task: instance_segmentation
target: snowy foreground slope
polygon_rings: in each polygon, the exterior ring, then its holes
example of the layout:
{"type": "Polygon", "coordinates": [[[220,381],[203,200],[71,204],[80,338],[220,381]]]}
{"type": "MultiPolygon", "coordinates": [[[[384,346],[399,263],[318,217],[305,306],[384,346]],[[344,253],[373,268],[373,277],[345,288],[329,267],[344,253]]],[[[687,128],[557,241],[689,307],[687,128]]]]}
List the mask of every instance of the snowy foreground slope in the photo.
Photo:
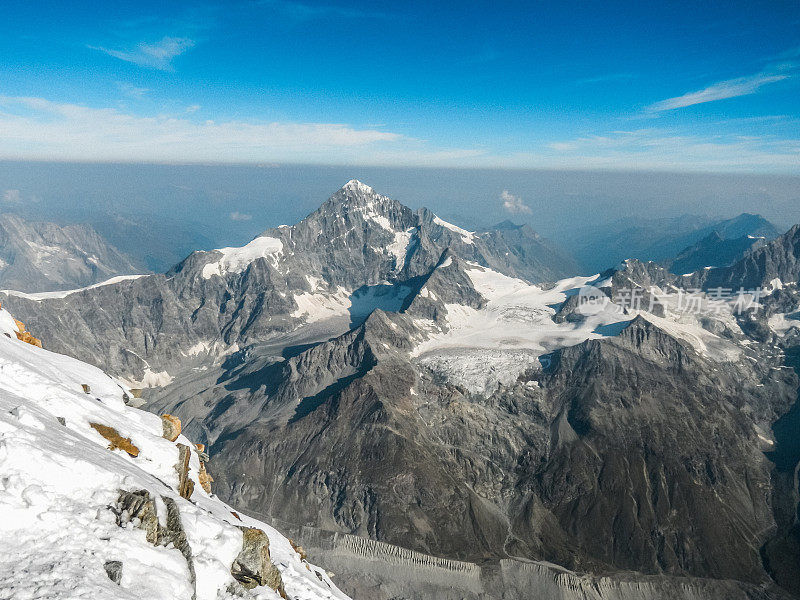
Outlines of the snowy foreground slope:
{"type": "Polygon", "coordinates": [[[240,573],[254,562],[241,554],[247,528],[257,528],[268,535],[270,559],[280,572],[285,597],[306,600],[345,598],[323,570],[305,562],[284,536],[268,526],[237,512],[203,490],[199,476],[200,462],[195,446],[181,434],[174,442],[164,438],[161,417],[125,405],[123,387],[95,367],[16,340],[16,323],[6,310],[0,309],[0,542],[0,596],[4,598],[168,599],[279,598],[279,593],[264,585],[245,590],[230,573],[236,562],[240,573]],[[143,519],[130,519],[119,502],[126,492],[148,492],[158,517],[159,545],[151,544],[143,519]],[[179,495],[179,445],[191,450],[188,475],[195,484],[189,500],[179,495]],[[109,450],[109,442],[90,423],[113,427],[139,451],[135,457],[122,449],[109,450]]]}

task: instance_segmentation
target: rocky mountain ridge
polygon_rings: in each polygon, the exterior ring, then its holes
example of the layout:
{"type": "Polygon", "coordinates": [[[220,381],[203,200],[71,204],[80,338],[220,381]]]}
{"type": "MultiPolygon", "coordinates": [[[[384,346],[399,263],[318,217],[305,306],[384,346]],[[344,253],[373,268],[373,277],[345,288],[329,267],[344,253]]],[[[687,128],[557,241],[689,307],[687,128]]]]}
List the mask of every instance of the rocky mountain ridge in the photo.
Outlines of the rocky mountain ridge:
{"type": "Polygon", "coordinates": [[[30,222],[11,214],[1,214],[0,219],[0,289],[12,289],[24,292],[43,292],[70,289],[95,284],[115,276],[144,272],[141,266],[107,242],[92,227],[85,225],[74,225],[60,226],[53,223],[30,222]]]}
{"type": "Polygon", "coordinates": [[[470,232],[445,222],[426,209],[416,212],[352,180],[298,225],[268,230],[244,247],[194,253],[165,274],[157,274],[81,290],[58,297],[26,296],[11,292],[0,295],[19,314],[24,314],[32,329],[46,334],[53,349],[70,353],[141,386],[168,381],[193,358],[235,353],[239,348],[283,336],[290,337],[307,325],[298,344],[344,332],[376,308],[399,309],[410,295],[417,280],[428,275],[446,250],[467,260],[501,268],[526,279],[545,280],[562,272],[542,265],[553,254],[530,232],[517,233],[527,241],[517,250],[511,250],[501,233],[494,237],[470,232]],[[537,246],[542,246],[543,258],[537,259],[537,246]]]}
{"type": "MultiPolygon", "coordinates": [[[[792,416],[800,385],[792,361],[800,336],[792,315],[799,311],[797,228],[730,266],[681,277],[656,264],[631,260],[604,274],[533,285],[505,254],[509,248],[442,221],[427,211],[414,212],[352,181],[299,225],[271,230],[244,247],[192,255],[168,273],[82,291],[60,299],[5,298],[36,332],[63,336],[55,342],[131,377],[167,372],[147,395],[149,411],[179,415],[189,436],[208,445],[218,467],[215,490],[227,500],[295,528],[360,537],[440,559],[478,565],[476,583],[462,597],[521,599],[532,584],[542,597],[593,598],[783,598],[795,593],[800,553],[795,553],[798,457],[777,423],[792,416]],[[769,285],[762,311],[735,312],[731,303],[711,304],[716,282],[769,285]],[[632,287],[652,295],[655,301],[629,306],[632,287]],[[688,290],[701,296],[695,310],[680,305],[688,290]],[[599,290],[601,303],[583,305],[586,290],[599,290]],[[481,588],[484,568],[497,589],[481,588]],[[56,334],[56,323],[67,323],[67,333],[56,334]]],[[[365,578],[354,572],[346,589],[363,597],[424,597],[430,590],[407,562],[409,572],[394,582],[381,566],[365,578]]],[[[320,562],[328,551],[356,561],[353,550],[320,542],[320,562]]],[[[530,265],[520,249],[514,259],[530,265]]]]}

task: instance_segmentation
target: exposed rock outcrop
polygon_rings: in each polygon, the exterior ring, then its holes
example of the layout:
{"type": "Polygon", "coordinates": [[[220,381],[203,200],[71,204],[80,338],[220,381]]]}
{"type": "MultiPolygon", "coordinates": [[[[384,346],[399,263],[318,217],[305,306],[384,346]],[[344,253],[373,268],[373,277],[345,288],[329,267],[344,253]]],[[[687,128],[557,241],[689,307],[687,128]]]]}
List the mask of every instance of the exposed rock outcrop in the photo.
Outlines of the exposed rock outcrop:
{"type": "Polygon", "coordinates": [[[104,562],[104,568],[110,580],[118,585],[119,585],[122,579],[122,575],[123,563],[120,561],[112,560],[104,562]]]}
{"type": "MultiPolygon", "coordinates": [[[[180,512],[174,499],[163,495],[161,499],[166,509],[166,513],[163,526],[159,520],[155,501],[149,492],[145,490],[121,491],[116,506],[110,507],[116,516],[117,524],[123,528],[132,522],[137,528],[145,531],[147,541],[154,545],[166,546],[171,545],[180,551],[185,558],[190,575],[191,584],[194,588],[196,578],[195,569],[191,546],[189,544],[181,521],[180,512]]],[[[195,592],[192,597],[196,596],[195,592]]]]}
{"type": "Polygon", "coordinates": [[[42,348],[43,346],[41,340],[35,337],[29,332],[26,329],[25,324],[21,321],[14,319],[17,328],[16,335],[17,339],[26,343],[42,348]]]}
{"type": "Polygon", "coordinates": [[[170,414],[161,414],[163,433],[163,437],[168,440],[175,442],[181,433],[181,422],[179,418],[170,414]]]}
{"type": "Polygon", "coordinates": [[[245,589],[251,589],[263,585],[277,591],[282,597],[286,597],[280,572],[271,561],[269,549],[269,539],[265,532],[257,528],[245,527],[240,527],[243,535],[242,548],[234,561],[231,570],[232,575],[245,589]]]}
{"type": "Polygon", "coordinates": [[[184,444],[177,444],[179,455],[178,461],[175,467],[178,474],[179,483],[178,486],[178,491],[181,496],[185,498],[190,498],[194,490],[194,481],[190,478],[189,473],[191,453],[190,447],[184,444]]]}

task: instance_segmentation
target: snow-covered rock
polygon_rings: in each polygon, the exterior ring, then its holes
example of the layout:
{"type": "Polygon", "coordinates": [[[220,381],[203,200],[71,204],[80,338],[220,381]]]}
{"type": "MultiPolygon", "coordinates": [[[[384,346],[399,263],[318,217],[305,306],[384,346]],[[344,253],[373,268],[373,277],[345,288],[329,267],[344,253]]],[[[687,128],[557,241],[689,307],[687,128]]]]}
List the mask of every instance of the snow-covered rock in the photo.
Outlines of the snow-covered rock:
{"type": "Polygon", "coordinates": [[[0,335],[0,352],[0,566],[0,598],[172,599],[279,598],[269,586],[242,586],[231,573],[241,571],[247,536],[258,538],[261,550],[268,537],[271,562],[277,567],[287,597],[305,600],[346,598],[322,570],[302,560],[286,538],[269,526],[239,513],[202,489],[200,456],[194,445],[182,434],[173,442],[164,438],[161,417],[125,405],[129,390],[93,366],[16,340],[14,319],[0,308],[0,335]],[[140,516],[129,521],[120,514],[120,497],[133,492],[152,499],[154,515],[149,532],[140,516]],[[181,448],[190,448],[188,476],[196,484],[189,500],[178,494],[179,474],[175,469],[181,448]],[[126,439],[139,451],[135,457],[120,449],[110,449],[109,442],[92,424],[99,424],[126,439]]]}

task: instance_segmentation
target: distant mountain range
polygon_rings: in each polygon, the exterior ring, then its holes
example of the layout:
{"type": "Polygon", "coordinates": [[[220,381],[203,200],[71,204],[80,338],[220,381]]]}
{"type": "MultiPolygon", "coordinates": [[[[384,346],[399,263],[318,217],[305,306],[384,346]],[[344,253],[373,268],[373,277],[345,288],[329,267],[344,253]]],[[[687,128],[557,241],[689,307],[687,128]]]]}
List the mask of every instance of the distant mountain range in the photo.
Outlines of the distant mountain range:
{"type": "Polygon", "coordinates": [[[664,264],[623,256],[601,274],[577,275],[570,260],[528,228],[504,223],[489,231],[467,231],[424,209],[414,211],[353,179],[298,224],[268,230],[244,246],[194,252],[164,274],[145,275],[68,293],[0,295],[2,302],[51,348],[97,365],[144,392],[147,410],[178,415],[188,436],[209,446],[219,496],[295,534],[319,563],[336,572],[337,584],[354,598],[564,599],[569,600],[699,599],[776,600],[800,596],[800,528],[798,520],[800,301],[800,225],[781,236],[753,214],[680,232],[635,228],[632,243],[664,264]],[[718,296],[724,290],[759,290],[754,308],[738,312],[735,296],[718,296]],[[727,264],[677,274],[669,270],[711,262],[727,264]]]}
{"type": "Polygon", "coordinates": [[[634,258],[645,261],[666,262],[671,261],[671,268],[676,272],[688,272],[707,266],[725,266],[742,255],[750,246],[746,240],[753,238],[755,244],[760,237],[767,241],[774,239],[780,233],[775,226],[759,215],[744,213],[731,219],[715,220],[687,215],[675,218],[655,220],[623,219],[593,230],[577,232],[567,241],[567,248],[587,272],[598,272],[619,264],[622,260],[634,258]]]}
{"type": "Polygon", "coordinates": [[[53,223],[31,222],[13,214],[1,214],[0,219],[0,288],[36,292],[71,289],[91,285],[108,279],[116,275],[125,275],[143,272],[144,267],[111,245],[88,225],[72,225],[60,226],[53,223]]]}

